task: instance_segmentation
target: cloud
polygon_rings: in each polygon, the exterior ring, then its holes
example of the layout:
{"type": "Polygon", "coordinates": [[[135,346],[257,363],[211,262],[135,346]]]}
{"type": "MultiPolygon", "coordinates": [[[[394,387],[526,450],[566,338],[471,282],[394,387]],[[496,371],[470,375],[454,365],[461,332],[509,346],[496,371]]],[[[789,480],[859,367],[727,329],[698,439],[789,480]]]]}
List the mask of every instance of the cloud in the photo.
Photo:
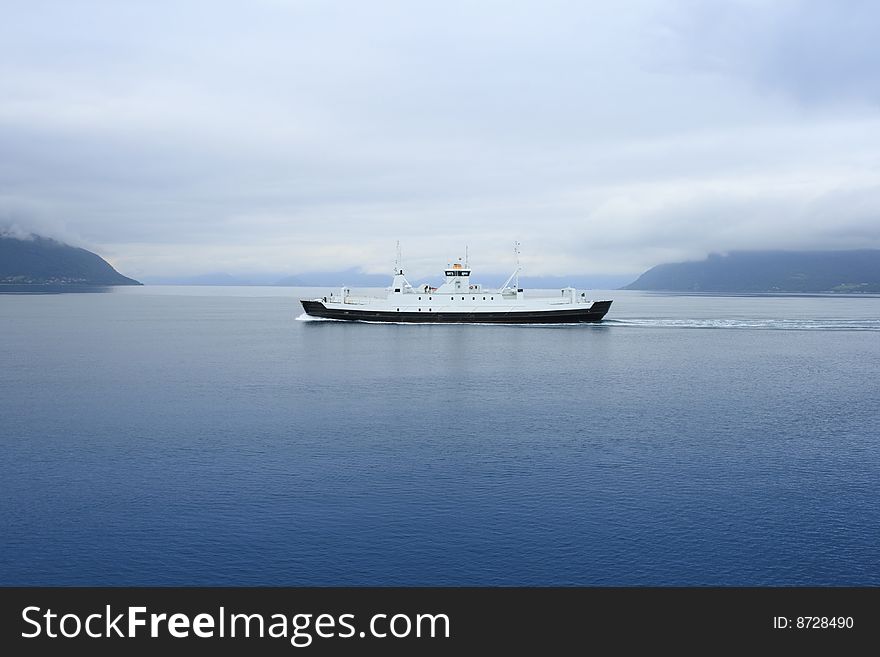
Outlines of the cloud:
{"type": "Polygon", "coordinates": [[[637,1],[619,5],[559,2],[271,2],[29,3],[7,8],[0,35],[0,220],[100,250],[130,275],[309,271],[360,267],[376,272],[388,270],[398,238],[415,276],[428,275],[469,246],[474,264],[492,272],[509,269],[514,238],[524,243],[524,262],[532,274],[635,273],[661,261],[738,248],[842,248],[880,246],[880,116],[873,77],[880,52],[869,32],[878,12],[870,3],[637,1]]]}
{"type": "Polygon", "coordinates": [[[869,0],[853,0],[843,3],[831,3],[820,0],[787,0],[771,3],[754,0],[735,0],[727,2],[700,2],[693,0],[668,7],[660,20],[667,29],[665,44],[670,54],[667,63],[677,62],[684,69],[696,67],[706,72],[737,78],[753,86],[762,94],[787,96],[806,107],[860,103],[875,110],[880,99],[880,88],[876,83],[876,72],[880,66],[880,50],[877,46],[876,26],[880,20],[880,6],[869,0]]]}

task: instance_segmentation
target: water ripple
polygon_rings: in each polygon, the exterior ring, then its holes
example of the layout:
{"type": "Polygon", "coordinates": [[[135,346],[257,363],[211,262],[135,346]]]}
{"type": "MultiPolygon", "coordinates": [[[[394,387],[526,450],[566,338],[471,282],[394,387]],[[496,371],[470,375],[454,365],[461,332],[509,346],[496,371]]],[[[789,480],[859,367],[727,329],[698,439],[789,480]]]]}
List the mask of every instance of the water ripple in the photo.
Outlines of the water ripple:
{"type": "Polygon", "coordinates": [[[754,318],[728,319],[715,318],[709,319],[659,318],[629,318],[623,319],[604,320],[603,324],[622,327],[657,328],[722,329],[779,330],[814,331],[880,331],[880,319],[790,319],[758,319],[754,318]]]}

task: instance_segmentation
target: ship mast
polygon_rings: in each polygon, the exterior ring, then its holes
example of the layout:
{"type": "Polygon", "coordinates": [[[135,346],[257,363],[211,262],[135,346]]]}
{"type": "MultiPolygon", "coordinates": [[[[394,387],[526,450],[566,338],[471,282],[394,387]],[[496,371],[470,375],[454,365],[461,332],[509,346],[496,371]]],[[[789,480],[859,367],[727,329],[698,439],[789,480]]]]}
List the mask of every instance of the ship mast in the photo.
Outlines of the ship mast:
{"type": "Polygon", "coordinates": [[[403,273],[401,249],[399,239],[396,244],[396,255],[394,272],[394,276],[391,287],[385,289],[388,289],[390,293],[395,291],[400,292],[411,290],[412,286],[405,277],[403,273]]]}
{"type": "Polygon", "coordinates": [[[521,269],[519,255],[520,257],[520,243],[517,241],[515,241],[514,246],[515,262],[516,266],[515,273],[515,288],[519,291],[519,273],[521,269]]]}
{"type": "Polygon", "coordinates": [[[504,284],[500,287],[499,292],[503,292],[504,289],[507,289],[511,281],[515,281],[515,289],[519,291],[519,273],[521,269],[519,257],[520,253],[520,244],[517,240],[514,244],[514,251],[516,267],[514,271],[504,284]]]}

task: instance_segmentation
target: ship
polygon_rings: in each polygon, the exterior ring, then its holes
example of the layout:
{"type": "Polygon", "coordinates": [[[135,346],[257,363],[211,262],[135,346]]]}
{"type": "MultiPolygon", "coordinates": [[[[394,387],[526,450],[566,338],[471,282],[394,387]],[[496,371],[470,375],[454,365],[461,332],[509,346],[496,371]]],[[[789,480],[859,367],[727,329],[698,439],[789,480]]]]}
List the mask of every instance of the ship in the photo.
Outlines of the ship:
{"type": "Polygon", "coordinates": [[[444,271],[444,282],[438,287],[427,284],[412,286],[405,276],[401,263],[399,246],[392,281],[384,298],[353,295],[350,287],[342,287],[321,298],[300,300],[306,315],[316,318],[366,322],[484,324],[574,324],[601,321],[610,309],[613,300],[593,300],[573,287],[562,288],[558,296],[530,297],[519,284],[519,275],[522,269],[519,262],[519,243],[515,245],[516,269],[500,288],[487,288],[471,281],[472,270],[468,265],[468,260],[448,264],[444,271]]]}

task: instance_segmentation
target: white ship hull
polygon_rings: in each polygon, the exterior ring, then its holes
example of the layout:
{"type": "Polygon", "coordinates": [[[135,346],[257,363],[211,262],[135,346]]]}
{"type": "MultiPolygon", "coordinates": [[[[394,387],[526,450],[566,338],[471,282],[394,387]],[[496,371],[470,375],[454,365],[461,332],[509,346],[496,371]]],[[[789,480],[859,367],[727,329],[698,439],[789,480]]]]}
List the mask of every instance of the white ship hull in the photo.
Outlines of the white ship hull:
{"type": "Polygon", "coordinates": [[[576,323],[601,321],[609,309],[612,301],[600,301],[569,304],[552,304],[537,302],[513,305],[499,304],[493,307],[469,306],[419,306],[415,307],[397,306],[390,307],[379,299],[376,303],[363,302],[333,303],[317,300],[302,300],[304,310],[311,316],[330,319],[375,322],[430,323],[576,323]]]}

